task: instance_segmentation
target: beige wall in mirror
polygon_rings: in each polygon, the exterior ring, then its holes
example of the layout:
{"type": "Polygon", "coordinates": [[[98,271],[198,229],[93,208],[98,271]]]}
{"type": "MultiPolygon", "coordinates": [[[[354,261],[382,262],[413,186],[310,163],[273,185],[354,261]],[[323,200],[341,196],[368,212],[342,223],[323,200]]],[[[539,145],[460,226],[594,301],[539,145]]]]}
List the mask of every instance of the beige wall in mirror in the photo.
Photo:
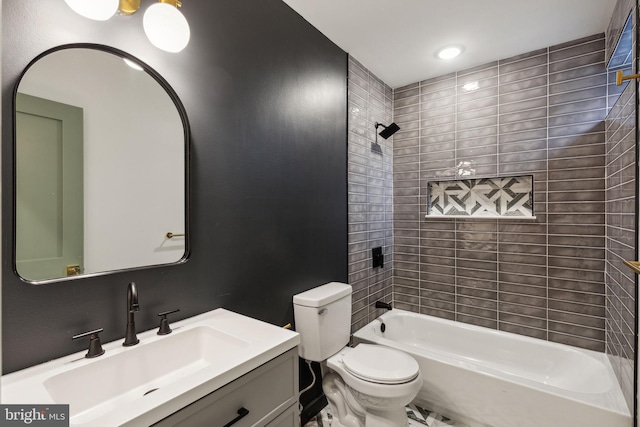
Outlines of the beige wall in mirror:
{"type": "Polygon", "coordinates": [[[181,114],[168,93],[151,74],[125,63],[122,57],[106,51],[76,47],[56,50],[43,56],[30,66],[18,84],[16,108],[16,270],[22,278],[35,283],[46,283],[75,275],[85,275],[155,265],[180,262],[186,255],[185,233],[187,216],[185,212],[186,158],[185,130],[181,114]],[[168,231],[180,236],[167,238],[168,231]]]}

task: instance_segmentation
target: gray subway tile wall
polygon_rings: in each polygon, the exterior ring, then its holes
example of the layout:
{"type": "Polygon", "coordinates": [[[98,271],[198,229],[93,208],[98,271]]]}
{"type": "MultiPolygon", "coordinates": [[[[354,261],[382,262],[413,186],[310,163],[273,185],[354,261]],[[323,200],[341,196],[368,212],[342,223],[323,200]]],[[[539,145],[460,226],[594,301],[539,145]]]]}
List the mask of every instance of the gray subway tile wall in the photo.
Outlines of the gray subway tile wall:
{"type": "MultiPolygon", "coordinates": [[[[635,297],[637,278],[621,261],[637,257],[635,223],[635,91],[615,86],[615,71],[634,72],[633,61],[621,60],[607,73],[604,60],[610,58],[635,1],[619,0],[606,36],[600,34],[390,90],[351,57],[349,73],[350,125],[349,130],[350,210],[350,281],[355,287],[352,328],[356,330],[381,313],[371,307],[376,298],[394,302],[395,307],[608,353],[629,406],[633,408],[635,297]],[[425,219],[427,182],[464,176],[503,176],[534,174],[536,220],[513,220],[425,219]],[[368,152],[374,121],[394,121],[402,127],[390,143],[382,141],[384,154],[382,159],[368,152]],[[362,177],[375,174],[384,194],[377,209],[386,213],[375,228],[384,234],[369,235],[369,181],[362,177]],[[393,257],[393,270],[372,271],[369,262],[371,244],[383,243],[386,258],[393,257]]],[[[633,21],[632,42],[635,59],[635,25],[633,21]]]]}
{"type": "Polygon", "coordinates": [[[626,24],[628,15],[631,15],[635,8],[636,0],[618,0],[615,7],[606,32],[607,37],[606,44],[606,62],[609,63],[615,52],[617,44],[620,39],[626,24]]]}
{"type": "Polygon", "coordinates": [[[635,291],[637,284],[637,277],[622,261],[636,259],[635,205],[636,181],[635,176],[636,160],[636,99],[633,85],[629,84],[607,116],[606,215],[606,260],[605,281],[607,289],[606,296],[607,352],[631,409],[633,403],[635,323],[634,314],[636,310],[635,291]]]}
{"type": "Polygon", "coordinates": [[[382,310],[376,310],[373,306],[376,300],[391,302],[392,298],[393,233],[392,214],[393,216],[392,193],[393,180],[392,171],[392,136],[388,141],[378,136],[378,142],[382,150],[382,155],[371,151],[371,144],[375,139],[374,126],[377,121],[388,126],[393,120],[392,89],[371,73],[355,59],[350,57],[348,73],[348,170],[349,224],[349,283],[353,286],[352,307],[352,330],[356,330],[378,316],[382,310]],[[375,247],[382,247],[384,256],[384,266],[373,269],[371,250],[375,247]]]}
{"type": "Polygon", "coordinates": [[[609,63],[608,96],[609,113],[606,120],[606,224],[606,255],[605,274],[606,296],[606,349],[629,408],[634,408],[634,369],[635,357],[636,293],[638,277],[622,264],[623,259],[637,259],[636,200],[637,185],[636,181],[637,109],[637,94],[634,85],[626,83],[620,86],[615,85],[615,71],[622,70],[625,75],[636,73],[637,68],[634,59],[637,55],[635,2],[631,0],[618,0],[607,33],[607,59],[609,63]]]}
{"type": "Polygon", "coordinates": [[[396,307],[600,351],[605,349],[605,297],[604,274],[605,232],[605,118],[607,110],[607,75],[604,64],[605,37],[599,34],[590,37],[405,86],[394,91],[394,119],[402,128],[394,138],[393,150],[394,238],[394,302],[396,307]],[[533,173],[535,181],[535,220],[501,220],[425,219],[427,181],[464,176],[502,176],[533,173]]]}
{"type": "Polygon", "coordinates": [[[549,49],[549,75],[548,184],[552,190],[548,190],[548,328],[550,340],[597,350],[604,351],[604,272],[601,265],[604,255],[604,179],[605,147],[604,120],[607,110],[601,101],[607,98],[607,76],[604,64],[604,38],[599,34],[595,39],[589,38],[549,49]],[[585,177],[592,181],[591,189],[573,190],[574,181],[581,182],[585,177]],[[577,256],[567,257],[563,251],[566,247],[575,249],[577,256]],[[563,171],[570,176],[562,176],[563,171]]]}

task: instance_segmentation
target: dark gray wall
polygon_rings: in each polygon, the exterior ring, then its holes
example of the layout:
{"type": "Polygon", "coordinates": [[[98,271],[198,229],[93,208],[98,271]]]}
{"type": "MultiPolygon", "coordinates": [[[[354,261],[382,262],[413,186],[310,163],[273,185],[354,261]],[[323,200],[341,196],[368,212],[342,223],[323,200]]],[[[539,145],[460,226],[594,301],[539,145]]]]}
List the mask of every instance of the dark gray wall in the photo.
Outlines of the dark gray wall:
{"type": "MultiPolygon", "coordinates": [[[[73,334],[103,326],[103,342],[119,339],[124,335],[126,286],[131,280],[137,282],[142,310],[135,318],[140,331],[156,327],[158,311],[180,307],[176,320],[221,307],[277,324],[293,321],[291,297],[296,293],[331,280],[347,281],[346,81],[348,56],[279,0],[228,0],[184,2],[183,12],[191,25],[191,43],[179,54],[168,54],[151,46],[142,31],[142,12],[129,18],[117,16],[106,22],[91,21],[74,14],[61,0],[4,0],[2,6],[2,85],[2,237],[3,368],[6,373],[83,349],[86,344],[70,341],[73,334]],[[13,195],[13,145],[12,92],[21,72],[33,57],[56,45],[81,42],[98,43],[124,50],[146,62],[163,76],[182,99],[190,121],[192,137],[191,236],[191,257],[184,265],[132,271],[41,286],[22,283],[13,271],[13,195]]],[[[143,8],[152,3],[143,0],[143,8]]]]}

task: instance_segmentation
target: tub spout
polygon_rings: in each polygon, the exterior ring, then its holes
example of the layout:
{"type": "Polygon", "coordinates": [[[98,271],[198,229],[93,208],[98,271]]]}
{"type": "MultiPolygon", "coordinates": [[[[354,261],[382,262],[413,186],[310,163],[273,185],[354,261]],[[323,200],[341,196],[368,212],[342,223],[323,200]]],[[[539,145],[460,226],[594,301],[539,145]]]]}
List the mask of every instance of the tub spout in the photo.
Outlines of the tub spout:
{"type": "Polygon", "coordinates": [[[387,303],[380,301],[376,301],[375,306],[375,308],[381,308],[389,310],[393,309],[392,308],[391,303],[387,303]]]}

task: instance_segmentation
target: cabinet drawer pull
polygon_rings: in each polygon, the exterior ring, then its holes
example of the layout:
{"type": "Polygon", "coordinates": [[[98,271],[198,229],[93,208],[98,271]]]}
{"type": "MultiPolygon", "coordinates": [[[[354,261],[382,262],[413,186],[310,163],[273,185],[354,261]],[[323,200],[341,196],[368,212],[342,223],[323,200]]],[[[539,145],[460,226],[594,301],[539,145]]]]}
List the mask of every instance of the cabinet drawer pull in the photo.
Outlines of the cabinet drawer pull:
{"type": "Polygon", "coordinates": [[[249,414],[249,410],[243,407],[237,410],[238,416],[222,427],[230,427],[239,421],[244,417],[249,414]]]}

